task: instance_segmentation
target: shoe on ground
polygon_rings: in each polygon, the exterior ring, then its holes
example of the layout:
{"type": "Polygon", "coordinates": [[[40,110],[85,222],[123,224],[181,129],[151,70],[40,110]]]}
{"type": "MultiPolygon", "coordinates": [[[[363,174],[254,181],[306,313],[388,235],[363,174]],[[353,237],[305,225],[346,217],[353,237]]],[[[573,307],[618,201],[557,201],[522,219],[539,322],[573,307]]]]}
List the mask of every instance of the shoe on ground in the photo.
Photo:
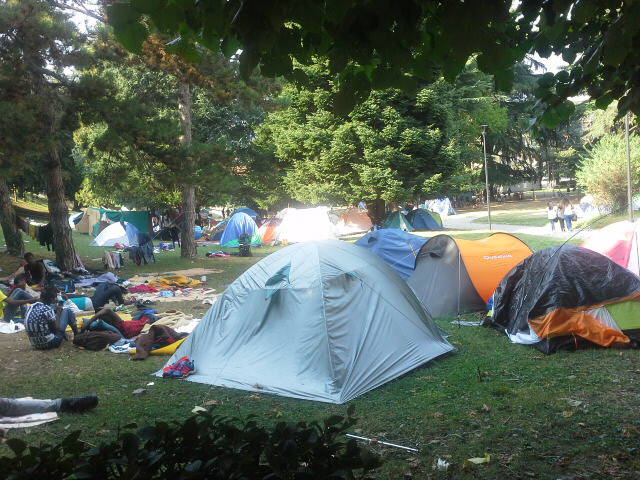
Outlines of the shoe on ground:
{"type": "Polygon", "coordinates": [[[87,396],[77,397],[63,398],[61,402],[61,406],[60,410],[63,412],[71,412],[78,413],[95,408],[98,404],[99,399],[97,395],[85,395],[87,396]]]}

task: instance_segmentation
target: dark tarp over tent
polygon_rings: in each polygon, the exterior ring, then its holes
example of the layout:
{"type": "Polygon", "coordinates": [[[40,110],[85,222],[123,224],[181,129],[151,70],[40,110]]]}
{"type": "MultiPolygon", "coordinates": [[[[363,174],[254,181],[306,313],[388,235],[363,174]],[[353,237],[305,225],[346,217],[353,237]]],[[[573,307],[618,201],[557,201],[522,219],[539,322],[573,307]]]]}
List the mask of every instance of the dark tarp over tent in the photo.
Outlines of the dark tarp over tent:
{"type": "Polygon", "coordinates": [[[586,346],[637,346],[640,339],[640,278],[601,254],[577,246],[566,245],[543,250],[535,253],[520,263],[500,283],[494,297],[494,312],[490,321],[492,326],[507,334],[513,342],[532,345],[547,354],[563,349],[574,349],[586,346]]]}
{"type": "Polygon", "coordinates": [[[414,230],[442,230],[443,228],[441,222],[439,223],[435,216],[438,214],[433,214],[427,210],[423,209],[415,209],[408,212],[407,217],[414,230]]]}
{"type": "Polygon", "coordinates": [[[414,271],[418,255],[420,250],[429,239],[424,237],[413,235],[398,229],[383,229],[368,233],[355,242],[355,245],[368,249],[386,262],[399,273],[403,279],[407,279],[414,271]]]}
{"type": "Polygon", "coordinates": [[[336,239],[293,244],[272,254],[254,265],[230,285],[167,364],[187,355],[195,362],[197,371],[186,380],[208,384],[304,399],[335,403],[344,403],[402,375],[453,349],[404,281],[385,262],[366,250],[336,239]]]}
{"type": "Polygon", "coordinates": [[[90,207],[83,210],[83,216],[76,225],[76,231],[97,236],[109,223],[105,222],[101,229],[100,226],[101,222],[105,216],[112,223],[123,221],[124,222],[132,223],[139,231],[148,233],[152,232],[150,215],[148,211],[114,211],[101,208],[90,207]]]}
{"type": "Polygon", "coordinates": [[[433,317],[447,317],[469,312],[484,310],[487,302],[504,276],[517,264],[532,253],[528,246],[518,238],[508,234],[497,233],[480,240],[465,240],[443,235],[434,236],[420,251],[414,272],[407,281],[409,285],[426,307],[433,317]]]}

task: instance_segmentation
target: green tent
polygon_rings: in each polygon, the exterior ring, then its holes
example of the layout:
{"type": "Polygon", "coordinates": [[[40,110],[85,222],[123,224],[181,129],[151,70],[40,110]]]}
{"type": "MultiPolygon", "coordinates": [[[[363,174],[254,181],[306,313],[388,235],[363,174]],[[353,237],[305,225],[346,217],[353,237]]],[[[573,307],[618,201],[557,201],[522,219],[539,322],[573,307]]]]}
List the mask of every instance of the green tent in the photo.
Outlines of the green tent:
{"type": "Polygon", "coordinates": [[[388,214],[384,220],[381,228],[396,228],[401,229],[405,231],[413,231],[414,229],[409,221],[406,216],[400,211],[396,211],[388,214]]]}
{"type": "Polygon", "coordinates": [[[100,217],[101,219],[104,213],[108,219],[114,222],[122,221],[128,222],[134,225],[142,232],[150,233],[150,216],[148,211],[113,211],[100,208],[100,217]]]}

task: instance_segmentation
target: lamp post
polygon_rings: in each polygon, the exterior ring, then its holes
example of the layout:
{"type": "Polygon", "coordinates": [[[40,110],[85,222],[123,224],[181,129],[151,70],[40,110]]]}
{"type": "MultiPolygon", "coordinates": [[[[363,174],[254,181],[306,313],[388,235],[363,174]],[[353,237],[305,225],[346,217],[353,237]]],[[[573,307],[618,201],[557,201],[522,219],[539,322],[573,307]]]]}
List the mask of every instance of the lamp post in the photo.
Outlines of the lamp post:
{"type": "Polygon", "coordinates": [[[628,209],[629,221],[633,222],[634,220],[633,204],[632,191],[631,164],[630,149],[629,126],[629,112],[625,116],[625,127],[626,145],[627,167],[627,185],[628,205],[628,209]]]}
{"type": "Polygon", "coordinates": [[[486,137],[487,125],[482,125],[483,148],[484,152],[484,162],[485,178],[486,196],[488,216],[489,230],[492,230],[491,212],[490,195],[489,182],[488,167],[487,156],[486,137]]]}

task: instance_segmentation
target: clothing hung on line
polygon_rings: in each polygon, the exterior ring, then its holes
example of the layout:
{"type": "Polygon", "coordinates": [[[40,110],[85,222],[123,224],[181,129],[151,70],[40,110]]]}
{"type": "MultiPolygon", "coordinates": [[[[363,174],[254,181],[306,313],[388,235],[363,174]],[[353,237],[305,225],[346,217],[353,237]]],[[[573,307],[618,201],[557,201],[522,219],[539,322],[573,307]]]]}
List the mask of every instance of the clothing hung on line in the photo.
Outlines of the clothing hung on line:
{"type": "Polygon", "coordinates": [[[111,270],[115,269],[119,269],[124,267],[124,258],[120,252],[111,252],[105,251],[102,258],[102,262],[106,268],[111,270]]]}
{"type": "Polygon", "coordinates": [[[53,237],[53,230],[51,224],[49,223],[45,225],[37,224],[16,216],[16,226],[28,235],[34,240],[38,241],[41,246],[46,246],[48,251],[54,250],[53,237]]]}

